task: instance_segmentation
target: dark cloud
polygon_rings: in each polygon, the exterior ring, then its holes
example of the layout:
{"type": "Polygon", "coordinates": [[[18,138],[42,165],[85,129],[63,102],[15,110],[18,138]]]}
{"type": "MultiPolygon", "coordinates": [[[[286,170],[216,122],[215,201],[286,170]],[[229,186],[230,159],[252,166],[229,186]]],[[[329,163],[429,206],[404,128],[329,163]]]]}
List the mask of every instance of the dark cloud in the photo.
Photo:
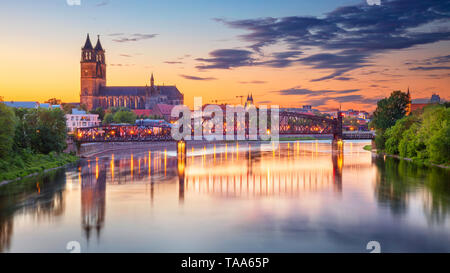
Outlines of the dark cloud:
{"type": "Polygon", "coordinates": [[[262,84],[266,83],[266,81],[256,80],[252,81],[242,81],[238,83],[245,84],[262,84]]]}
{"type": "Polygon", "coordinates": [[[354,79],[351,77],[346,77],[342,76],[340,77],[336,77],[335,80],[345,81],[349,81],[354,79]]]}
{"type": "Polygon", "coordinates": [[[372,105],[377,103],[377,101],[381,98],[368,98],[361,95],[344,95],[346,96],[329,97],[325,97],[313,99],[308,100],[308,104],[312,105],[314,107],[318,107],[326,105],[329,101],[332,101],[340,103],[344,103],[351,102],[361,104],[365,104],[372,105]]]}
{"type": "MultiPolygon", "coordinates": [[[[137,33],[133,34],[128,36],[128,37],[124,34],[118,34],[113,36],[119,36],[121,37],[112,40],[112,41],[121,43],[128,42],[133,42],[154,38],[159,34],[144,34],[137,33]]],[[[111,34],[110,36],[112,36],[111,34]]]]}
{"type": "MultiPolygon", "coordinates": [[[[223,19],[214,19],[230,27],[249,31],[239,37],[245,41],[251,43],[249,47],[260,54],[263,48],[275,44],[286,44],[290,51],[309,48],[318,48],[325,52],[294,61],[286,62],[269,61],[261,64],[278,67],[288,66],[297,61],[316,69],[331,69],[335,71],[327,76],[312,81],[319,81],[339,77],[344,73],[358,68],[370,65],[369,59],[376,54],[394,50],[410,48],[417,45],[427,44],[450,39],[450,1],[430,0],[425,1],[393,0],[384,2],[380,6],[363,3],[350,6],[340,7],[320,18],[313,17],[295,16],[276,18],[262,18],[231,21],[223,19]],[[439,27],[432,27],[436,23],[440,23],[439,27]]],[[[254,62],[241,62],[232,67],[246,66],[254,62]]],[[[212,66],[212,68],[230,68],[225,65],[212,66]]]]}
{"type": "Polygon", "coordinates": [[[361,90],[359,89],[338,90],[313,90],[302,88],[292,88],[290,89],[275,91],[281,95],[306,95],[310,97],[326,95],[337,94],[342,94],[353,93],[361,90]]]}
{"type": "Polygon", "coordinates": [[[183,64],[183,62],[179,61],[164,61],[164,63],[169,64],[183,64]]]}
{"type": "Polygon", "coordinates": [[[408,69],[411,70],[420,70],[424,71],[435,70],[449,70],[450,68],[450,66],[430,66],[426,67],[422,66],[417,66],[419,67],[415,67],[408,69]]]}
{"type": "Polygon", "coordinates": [[[421,60],[411,60],[404,63],[407,65],[438,65],[446,63],[450,63],[450,55],[446,55],[442,56],[438,56],[421,60]]]}
{"type": "Polygon", "coordinates": [[[255,62],[254,61],[254,65],[263,65],[278,68],[282,68],[290,66],[294,63],[299,61],[298,55],[299,56],[304,52],[300,51],[286,51],[284,52],[278,52],[272,53],[270,59],[265,61],[255,62]]]}
{"type": "Polygon", "coordinates": [[[206,81],[212,80],[216,80],[216,78],[212,77],[200,77],[188,75],[179,75],[182,77],[189,80],[206,81]]]}
{"type": "Polygon", "coordinates": [[[315,107],[326,105],[330,101],[342,103],[351,102],[362,104],[372,104],[376,103],[380,99],[376,98],[368,98],[362,95],[358,94],[351,94],[360,91],[360,89],[334,90],[330,90],[326,89],[322,90],[314,90],[297,87],[294,88],[276,91],[273,91],[281,95],[298,95],[303,96],[302,99],[305,103],[309,104],[315,107]]]}
{"type": "Polygon", "coordinates": [[[254,60],[251,56],[252,52],[247,50],[233,49],[219,49],[209,53],[210,58],[198,58],[195,60],[207,63],[208,64],[204,64],[196,66],[199,69],[214,69],[216,68],[227,69],[235,67],[245,66],[252,65],[254,60]]]}

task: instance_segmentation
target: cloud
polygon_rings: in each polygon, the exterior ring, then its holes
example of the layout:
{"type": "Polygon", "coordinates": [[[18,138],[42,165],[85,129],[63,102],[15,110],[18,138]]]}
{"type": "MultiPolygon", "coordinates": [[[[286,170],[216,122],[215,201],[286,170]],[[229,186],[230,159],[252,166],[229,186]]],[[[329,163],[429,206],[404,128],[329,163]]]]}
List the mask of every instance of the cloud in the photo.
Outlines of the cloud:
{"type": "Polygon", "coordinates": [[[256,80],[252,81],[242,81],[238,83],[245,84],[262,84],[266,83],[266,81],[256,80]]]}
{"type": "Polygon", "coordinates": [[[283,95],[291,96],[293,95],[300,96],[304,96],[300,98],[306,103],[316,107],[325,105],[331,101],[342,103],[351,102],[362,104],[373,104],[377,102],[380,98],[368,98],[362,95],[358,94],[352,94],[360,91],[360,89],[333,90],[326,89],[320,90],[313,90],[305,88],[296,87],[288,89],[275,91],[274,92],[283,95]]]}
{"type": "Polygon", "coordinates": [[[111,2],[109,0],[106,0],[102,1],[96,4],[97,7],[105,6],[109,4],[111,2]]]}
{"type": "Polygon", "coordinates": [[[449,70],[450,68],[450,66],[430,66],[426,67],[422,66],[417,66],[419,67],[415,67],[408,69],[413,71],[418,70],[426,71],[433,70],[449,70]]]}
{"type": "Polygon", "coordinates": [[[111,37],[117,36],[121,36],[125,34],[123,33],[110,33],[112,34],[108,34],[108,36],[113,36],[111,37]]]}
{"type": "Polygon", "coordinates": [[[302,88],[297,88],[299,87],[295,88],[287,89],[283,90],[275,91],[281,95],[306,95],[310,97],[325,95],[336,94],[342,94],[353,93],[359,91],[360,91],[360,89],[356,89],[338,90],[313,90],[302,88]]]}
{"type": "Polygon", "coordinates": [[[119,54],[119,56],[126,57],[132,57],[132,55],[126,54],[119,54]]]}
{"type": "Polygon", "coordinates": [[[335,80],[345,81],[349,81],[355,79],[351,77],[346,77],[342,76],[340,77],[336,77],[335,80]]]}
{"type": "Polygon", "coordinates": [[[216,68],[227,69],[235,67],[246,66],[252,65],[254,60],[251,56],[253,53],[247,50],[233,49],[219,49],[209,53],[210,58],[198,58],[195,60],[207,63],[207,64],[198,65],[196,68],[201,69],[214,69],[216,68]]]}
{"type": "Polygon", "coordinates": [[[181,74],[180,76],[186,79],[191,80],[203,81],[216,80],[216,78],[212,77],[200,77],[188,75],[185,75],[181,74]]]}
{"type": "Polygon", "coordinates": [[[434,57],[421,60],[411,60],[404,63],[407,65],[437,65],[446,63],[450,63],[450,55],[445,55],[443,56],[436,56],[434,57]]]}
{"type": "Polygon", "coordinates": [[[183,62],[179,61],[164,61],[164,63],[169,64],[183,64],[183,62]]]}
{"type": "Polygon", "coordinates": [[[119,36],[121,37],[112,40],[112,41],[120,43],[129,42],[134,42],[149,39],[154,38],[159,34],[142,34],[138,33],[130,35],[128,37],[123,34],[123,33],[121,34],[111,35],[111,34],[108,36],[119,36]]]}
{"type": "MultiPolygon", "coordinates": [[[[389,1],[383,1],[382,5],[369,5],[362,3],[338,8],[322,17],[315,17],[295,16],[276,18],[264,18],[237,20],[214,19],[230,27],[249,32],[239,36],[244,41],[250,43],[249,48],[256,53],[262,53],[262,49],[271,45],[280,44],[286,45],[290,51],[304,50],[308,48],[319,49],[321,53],[288,62],[269,61],[261,64],[283,67],[298,62],[316,69],[330,69],[335,70],[330,75],[312,81],[320,81],[339,77],[344,73],[362,67],[371,65],[369,59],[378,54],[446,40],[450,40],[450,24],[449,17],[450,5],[449,1],[430,0],[424,1],[393,0],[389,1]]],[[[253,62],[238,62],[233,67],[253,65],[253,62]]],[[[228,66],[212,66],[212,68],[231,68],[228,66]]]]}
{"type": "Polygon", "coordinates": [[[113,64],[109,64],[109,66],[113,66],[122,67],[134,66],[136,64],[128,64],[116,63],[118,64],[111,63],[113,64]]]}

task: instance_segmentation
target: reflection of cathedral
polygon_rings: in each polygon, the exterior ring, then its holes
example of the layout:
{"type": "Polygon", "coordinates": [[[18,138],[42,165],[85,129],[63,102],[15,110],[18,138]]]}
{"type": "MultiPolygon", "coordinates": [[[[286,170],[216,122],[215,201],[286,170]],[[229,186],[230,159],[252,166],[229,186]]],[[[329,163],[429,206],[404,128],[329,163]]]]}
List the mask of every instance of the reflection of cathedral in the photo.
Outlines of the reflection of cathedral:
{"type": "Polygon", "coordinates": [[[82,168],[82,181],[81,198],[82,220],[82,226],[85,232],[87,240],[89,240],[91,232],[94,228],[98,238],[103,227],[105,218],[105,206],[106,184],[106,167],[97,161],[95,165],[90,163],[82,168]]]}
{"type": "Polygon", "coordinates": [[[102,46],[99,39],[95,47],[93,47],[88,34],[84,47],[82,48],[81,65],[81,84],[80,103],[86,105],[88,110],[94,109],[100,107],[106,109],[110,107],[126,107],[132,109],[151,109],[157,104],[167,104],[176,105],[184,103],[184,95],[178,90],[176,86],[159,86],[154,84],[154,78],[152,73],[149,86],[106,86],[106,70],[105,51],[102,46]]]}

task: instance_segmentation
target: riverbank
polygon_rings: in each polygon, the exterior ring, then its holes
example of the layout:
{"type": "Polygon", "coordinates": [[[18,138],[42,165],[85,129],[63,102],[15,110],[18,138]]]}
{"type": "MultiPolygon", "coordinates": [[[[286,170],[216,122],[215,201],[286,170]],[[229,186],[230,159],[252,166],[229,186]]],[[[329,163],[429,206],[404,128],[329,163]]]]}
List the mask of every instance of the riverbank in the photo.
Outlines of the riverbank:
{"type": "Polygon", "coordinates": [[[412,162],[419,165],[430,166],[438,167],[446,169],[450,169],[450,165],[446,165],[440,164],[431,163],[421,160],[414,159],[398,156],[400,155],[395,155],[386,153],[382,151],[374,150],[372,150],[372,145],[366,145],[362,148],[365,150],[370,151],[378,155],[386,156],[395,158],[412,162]]]}
{"type": "Polygon", "coordinates": [[[70,163],[76,162],[79,158],[76,156],[71,154],[63,153],[35,154],[30,152],[23,152],[21,153],[13,154],[8,161],[4,160],[0,160],[0,186],[10,182],[18,180],[27,177],[35,175],[62,167],[70,163]]]}

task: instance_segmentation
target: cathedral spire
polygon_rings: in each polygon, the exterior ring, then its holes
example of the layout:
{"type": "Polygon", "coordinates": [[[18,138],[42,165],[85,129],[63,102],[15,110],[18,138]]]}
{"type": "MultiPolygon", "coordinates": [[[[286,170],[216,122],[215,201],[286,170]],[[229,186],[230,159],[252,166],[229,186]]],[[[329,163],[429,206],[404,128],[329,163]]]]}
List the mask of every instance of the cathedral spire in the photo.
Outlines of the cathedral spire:
{"type": "Polygon", "coordinates": [[[151,87],[154,87],[154,77],[152,72],[150,81],[151,87]]]}
{"type": "Polygon", "coordinates": [[[92,44],[90,40],[89,34],[88,32],[85,44],[83,48],[81,49],[86,50],[91,50],[93,49],[92,44]]]}
{"type": "Polygon", "coordinates": [[[95,48],[96,51],[104,51],[100,42],[100,35],[98,35],[98,38],[95,48]]]}

